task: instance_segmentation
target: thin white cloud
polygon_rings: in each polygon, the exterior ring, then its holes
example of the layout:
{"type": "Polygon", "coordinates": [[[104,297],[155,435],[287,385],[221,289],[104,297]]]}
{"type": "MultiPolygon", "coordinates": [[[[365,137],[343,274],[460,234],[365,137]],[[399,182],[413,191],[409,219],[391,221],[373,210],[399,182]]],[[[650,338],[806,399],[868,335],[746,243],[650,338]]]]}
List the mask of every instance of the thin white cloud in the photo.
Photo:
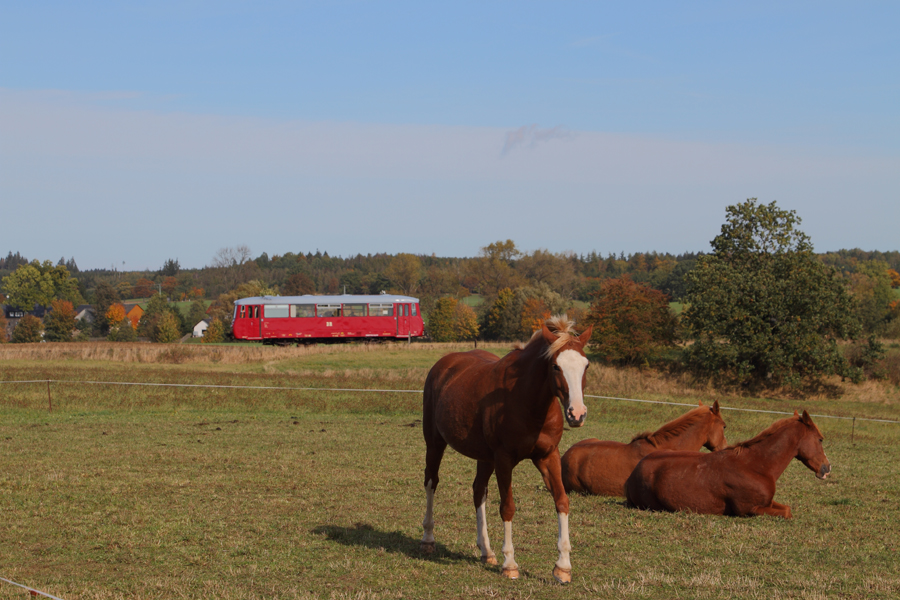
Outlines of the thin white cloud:
{"type": "Polygon", "coordinates": [[[241,243],[270,254],[321,248],[338,255],[384,251],[471,255],[490,241],[511,238],[524,248],[546,247],[554,251],[693,251],[706,249],[724,219],[724,207],[754,196],[798,211],[817,248],[863,247],[896,250],[894,225],[900,218],[895,190],[900,189],[900,157],[814,148],[697,142],[656,137],[524,126],[516,129],[297,121],[114,109],[106,105],[0,90],[0,195],[11,205],[41,207],[41,236],[34,236],[30,228],[7,227],[0,253],[10,250],[41,258],[75,257],[84,269],[123,260],[133,268],[158,268],[167,257],[179,256],[183,265],[202,266],[219,247],[241,243]],[[548,214],[565,214],[573,225],[562,229],[546,227],[548,214]]]}
{"type": "Polygon", "coordinates": [[[534,148],[537,145],[551,140],[572,138],[574,133],[567,131],[561,126],[557,126],[547,129],[540,129],[534,124],[525,126],[506,132],[503,146],[501,151],[501,155],[505,156],[514,149],[522,146],[534,148]]]}

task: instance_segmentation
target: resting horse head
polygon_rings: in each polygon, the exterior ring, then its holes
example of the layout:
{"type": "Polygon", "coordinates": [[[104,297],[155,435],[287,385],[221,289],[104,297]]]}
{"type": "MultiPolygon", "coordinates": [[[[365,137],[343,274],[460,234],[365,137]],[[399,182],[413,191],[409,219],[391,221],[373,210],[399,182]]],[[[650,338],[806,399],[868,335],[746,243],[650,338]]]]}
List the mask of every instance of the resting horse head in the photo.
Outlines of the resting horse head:
{"type": "Polygon", "coordinates": [[[552,388],[553,395],[558,398],[563,408],[563,413],[568,424],[572,427],[581,427],[584,423],[587,411],[584,399],[585,375],[589,362],[585,355],[584,348],[589,341],[592,333],[592,327],[588,327],[579,337],[571,331],[572,324],[564,316],[549,318],[550,328],[545,321],[540,332],[536,332],[534,336],[541,335],[547,344],[545,355],[548,360],[548,380],[552,388]]]}
{"type": "Polygon", "coordinates": [[[830,473],[831,469],[830,464],[825,453],[822,445],[823,435],[806,410],[804,410],[801,416],[795,410],[795,415],[807,428],[798,446],[797,458],[808,468],[814,472],[819,479],[826,479],[830,473]]]}

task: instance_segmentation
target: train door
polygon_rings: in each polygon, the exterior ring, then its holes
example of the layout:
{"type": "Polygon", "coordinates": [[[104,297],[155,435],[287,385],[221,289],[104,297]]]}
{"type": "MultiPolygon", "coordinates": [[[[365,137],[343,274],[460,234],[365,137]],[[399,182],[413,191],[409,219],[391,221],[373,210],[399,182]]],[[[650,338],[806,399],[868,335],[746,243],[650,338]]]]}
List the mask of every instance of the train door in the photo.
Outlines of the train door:
{"type": "Polygon", "coordinates": [[[248,336],[252,339],[260,339],[262,338],[260,313],[261,307],[257,305],[253,306],[247,306],[247,328],[248,336]]]}
{"type": "Polygon", "coordinates": [[[397,333],[398,337],[408,337],[410,334],[410,304],[403,303],[405,304],[398,304],[396,309],[397,315],[397,333]]]}

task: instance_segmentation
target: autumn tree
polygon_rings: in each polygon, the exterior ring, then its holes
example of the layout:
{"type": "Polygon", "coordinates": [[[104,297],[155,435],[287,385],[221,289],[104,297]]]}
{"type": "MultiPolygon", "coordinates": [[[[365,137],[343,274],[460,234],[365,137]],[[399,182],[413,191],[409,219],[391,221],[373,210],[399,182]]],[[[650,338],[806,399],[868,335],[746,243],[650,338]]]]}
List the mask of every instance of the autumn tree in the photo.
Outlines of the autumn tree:
{"type": "MultiPolygon", "coordinates": [[[[8,326],[9,326],[8,321],[5,315],[5,311],[3,310],[1,305],[0,308],[0,343],[6,343],[9,341],[8,326]]],[[[2,297],[0,294],[0,306],[3,302],[2,297]]]]}
{"type": "Polygon", "coordinates": [[[45,315],[44,320],[45,339],[50,342],[61,342],[72,341],[76,323],[75,319],[76,313],[74,307],[70,301],[66,300],[54,300],[51,304],[51,310],[45,315]]]}
{"type": "Polygon", "coordinates": [[[453,297],[444,297],[436,301],[434,307],[428,315],[428,333],[433,340],[440,342],[446,342],[472,340],[478,337],[478,327],[477,318],[472,308],[453,297]]]}
{"type": "Polygon", "coordinates": [[[172,297],[178,284],[178,279],[173,276],[166,276],[161,283],[161,288],[164,294],[168,297],[172,297]]]}
{"type": "Polygon", "coordinates": [[[663,351],[675,344],[677,320],[668,303],[668,297],[659,291],[635,282],[627,274],[620,277],[604,280],[586,315],[586,323],[593,326],[591,342],[595,352],[601,355],[606,362],[622,365],[640,364],[653,360],[663,351]]]}
{"type": "Polygon", "coordinates": [[[723,377],[742,383],[761,382],[796,385],[830,374],[854,375],[836,342],[854,336],[859,329],[852,315],[852,301],[836,270],[817,260],[808,236],[797,228],[800,220],[796,213],[779,209],[774,201],[768,205],[758,204],[755,198],[726,209],[727,221],[711,244],[714,252],[698,258],[697,267],[687,275],[686,309],[683,318],[691,344],[686,349],[687,362],[695,372],[723,377]]]}
{"type": "Polygon", "coordinates": [[[482,295],[494,297],[501,289],[519,287],[523,280],[513,267],[513,261],[521,255],[512,240],[494,242],[481,249],[480,256],[470,261],[467,266],[467,274],[482,295]]]}
{"type": "Polygon", "coordinates": [[[505,288],[500,290],[483,317],[482,330],[484,337],[491,340],[513,340],[518,338],[518,334],[521,324],[521,310],[517,303],[516,295],[511,288],[505,288]]]}
{"type": "Polygon", "coordinates": [[[270,287],[258,280],[252,280],[239,286],[232,291],[221,294],[213,304],[209,307],[208,314],[210,318],[219,318],[226,327],[226,330],[230,329],[232,322],[234,311],[234,302],[239,299],[250,297],[259,297],[269,295],[277,295],[278,291],[277,288],[270,287]]]}
{"type": "Polygon", "coordinates": [[[157,285],[151,280],[147,278],[140,278],[135,284],[132,292],[136,298],[149,298],[157,292],[157,285]]]}
{"type": "Polygon", "coordinates": [[[41,342],[42,338],[43,325],[40,319],[31,314],[27,314],[20,319],[13,331],[11,339],[12,343],[34,343],[41,342]]]}
{"type": "Polygon", "coordinates": [[[226,333],[224,325],[220,319],[216,318],[211,321],[208,326],[201,342],[202,343],[219,343],[224,342],[226,333]]]}
{"type": "Polygon", "coordinates": [[[391,260],[384,272],[384,274],[401,293],[410,296],[416,293],[424,273],[421,261],[418,257],[412,254],[400,253],[391,260]]]}
{"type": "Polygon", "coordinates": [[[285,283],[283,291],[284,295],[293,296],[297,296],[310,294],[314,294],[316,290],[315,282],[305,273],[298,272],[291,275],[285,283]]]}
{"type": "Polygon", "coordinates": [[[251,262],[251,252],[249,247],[245,245],[240,245],[232,247],[224,247],[219,249],[213,258],[211,266],[219,271],[224,278],[225,289],[232,289],[238,286],[244,279],[245,272],[248,271],[247,267],[251,262]]]}

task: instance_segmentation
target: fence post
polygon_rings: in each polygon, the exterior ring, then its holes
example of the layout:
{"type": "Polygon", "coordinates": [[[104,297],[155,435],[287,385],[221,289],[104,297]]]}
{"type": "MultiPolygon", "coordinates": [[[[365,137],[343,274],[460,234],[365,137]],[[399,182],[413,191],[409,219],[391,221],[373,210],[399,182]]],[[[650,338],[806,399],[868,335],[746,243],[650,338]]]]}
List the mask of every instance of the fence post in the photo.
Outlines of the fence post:
{"type": "Polygon", "coordinates": [[[854,443],[855,429],[855,425],[856,417],[853,417],[852,425],[851,438],[851,445],[855,444],[854,443]]]}
{"type": "Polygon", "coordinates": [[[51,390],[50,386],[51,380],[47,380],[47,384],[48,402],[49,412],[53,413],[52,412],[52,403],[51,390]]]}

